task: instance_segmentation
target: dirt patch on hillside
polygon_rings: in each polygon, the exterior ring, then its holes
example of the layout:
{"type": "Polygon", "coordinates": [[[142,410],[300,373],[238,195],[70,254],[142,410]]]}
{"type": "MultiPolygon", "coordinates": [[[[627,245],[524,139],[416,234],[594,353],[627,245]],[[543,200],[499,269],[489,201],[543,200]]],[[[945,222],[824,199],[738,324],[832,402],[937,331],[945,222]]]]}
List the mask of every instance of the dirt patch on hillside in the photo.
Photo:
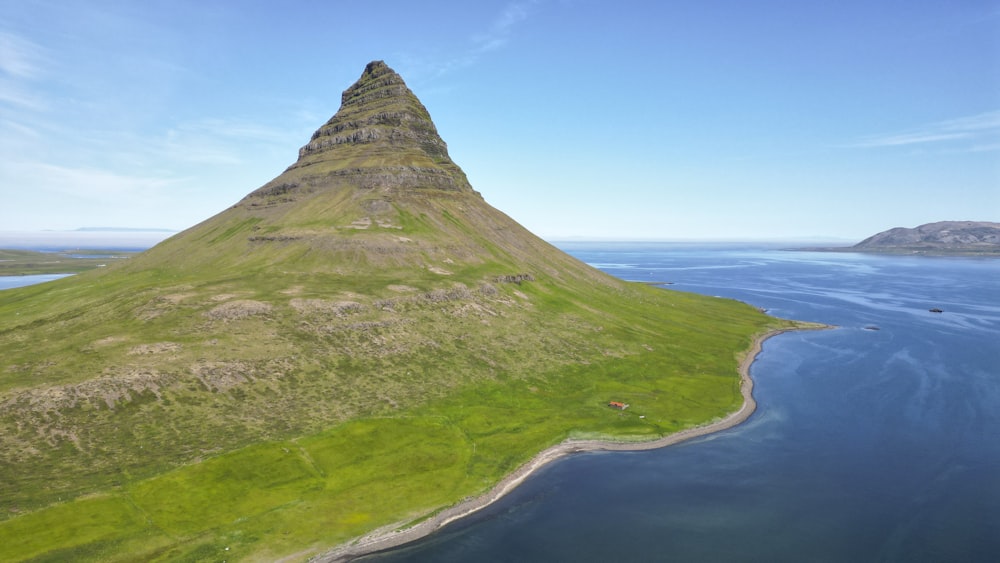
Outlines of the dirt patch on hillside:
{"type": "Polygon", "coordinates": [[[290,305],[298,312],[304,314],[320,314],[331,315],[339,317],[344,317],[354,313],[361,312],[364,308],[362,304],[355,301],[342,300],[310,299],[295,298],[290,301],[290,305]]]}
{"type": "Polygon", "coordinates": [[[387,286],[391,291],[402,293],[406,293],[420,291],[416,288],[411,286],[395,284],[387,286]]]}
{"type": "Polygon", "coordinates": [[[159,399],[161,390],[173,381],[173,377],[153,370],[124,367],[107,371],[105,376],[83,382],[58,386],[34,388],[11,394],[0,405],[0,412],[4,413],[31,412],[43,414],[44,419],[51,415],[58,418],[60,410],[76,407],[82,403],[88,403],[95,407],[104,406],[113,410],[117,403],[130,401],[134,395],[151,392],[159,399]]]}
{"type": "Polygon", "coordinates": [[[191,372],[209,391],[218,392],[224,392],[239,386],[263,379],[272,379],[284,377],[291,373],[294,368],[293,363],[286,358],[278,358],[272,360],[252,362],[244,361],[201,361],[191,366],[191,372]]]}
{"type": "Polygon", "coordinates": [[[158,296],[148,302],[137,310],[135,314],[137,318],[144,321],[148,321],[156,318],[177,307],[177,302],[167,298],[167,296],[158,296]]]}
{"type": "Polygon", "coordinates": [[[212,391],[223,392],[250,381],[250,365],[245,362],[236,361],[232,362],[206,362],[192,366],[192,372],[206,388],[212,391]]]}
{"type": "Polygon", "coordinates": [[[469,302],[460,305],[451,311],[450,312],[453,316],[460,317],[474,316],[483,319],[490,317],[494,317],[499,316],[497,312],[476,302],[469,302]]]}
{"type": "Polygon", "coordinates": [[[139,355],[158,354],[180,350],[181,346],[180,344],[172,342],[159,342],[157,343],[141,344],[133,347],[127,351],[129,355],[139,355]]]}
{"type": "Polygon", "coordinates": [[[124,336],[109,336],[104,338],[96,340],[90,344],[90,347],[102,347],[110,345],[128,340],[128,338],[124,336]]]}
{"type": "Polygon", "coordinates": [[[237,300],[223,303],[206,312],[204,315],[213,320],[230,321],[239,320],[269,314],[274,308],[268,303],[251,300],[237,300]]]}

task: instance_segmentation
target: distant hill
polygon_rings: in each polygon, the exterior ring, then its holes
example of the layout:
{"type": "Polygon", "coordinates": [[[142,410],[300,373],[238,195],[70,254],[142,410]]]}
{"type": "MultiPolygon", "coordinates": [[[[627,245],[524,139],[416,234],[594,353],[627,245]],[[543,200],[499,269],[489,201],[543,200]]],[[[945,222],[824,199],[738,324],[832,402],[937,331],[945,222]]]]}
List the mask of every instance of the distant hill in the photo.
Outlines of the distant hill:
{"type": "Polygon", "coordinates": [[[932,254],[1000,254],[1000,223],[969,221],[942,221],[923,225],[913,228],[898,227],[873,235],[850,248],[855,251],[932,254]]]}
{"type": "Polygon", "coordinates": [[[871,236],[852,246],[840,247],[807,248],[802,250],[841,252],[859,252],[893,254],[943,255],[1000,256],[1000,223],[977,221],[942,221],[921,225],[914,228],[896,227],[871,236]]]}

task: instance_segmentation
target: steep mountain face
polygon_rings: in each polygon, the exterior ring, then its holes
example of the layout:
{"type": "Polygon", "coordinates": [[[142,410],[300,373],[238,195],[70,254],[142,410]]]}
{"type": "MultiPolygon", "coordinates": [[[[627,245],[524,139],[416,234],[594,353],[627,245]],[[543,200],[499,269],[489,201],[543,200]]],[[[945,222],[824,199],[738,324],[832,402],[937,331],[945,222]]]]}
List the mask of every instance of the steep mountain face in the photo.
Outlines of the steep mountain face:
{"type": "Polygon", "coordinates": [[[514,274],[525,268],[561,275],[568,267],[574,274],[602,278],[544,242],[489,205],[470,185],[464,173],[452,160],[427,111],[398,74],[380,61],[369,63],[360,79],[343,93],[341,109],[299,151],[299,159],[282,174],[247,196],[232,208],[170,240],[133,264],[138,269],[167,259],[175,270],[275,267],[280,263],[291,270],[313,271],[325,262],[340,275],[413,276],[413,268],[424,270],[430,279],[475,270],[485,277],[514,274]]]}
{"type": "Polygon", "coordinates": [[[864,251],[883,251],[937,253],[1000,253],[1000,223],[965,221],[945,221],[921,225],[915,228],[894,228],[874,235],[855,245],[852,249],[864,251]]]}
{"type": "Polygon", "coordinates": [[[353,173],[374,176],[361,185],[384,185],[384,179],[402,173],[401,185],[430,187],[465,192],[472,191],[463,173],[449,158],[446,145],[439,136],[426,109],[407,87],[400,76],[380,60],[367,64],[361,79],[343,93],[340,111],[314,134],[310,142],[299,150],[299,160],[292,169],[326,164],[326,170],[340,170],[362,167],[374,168],[365,172],[356,169],[353,173]]]}

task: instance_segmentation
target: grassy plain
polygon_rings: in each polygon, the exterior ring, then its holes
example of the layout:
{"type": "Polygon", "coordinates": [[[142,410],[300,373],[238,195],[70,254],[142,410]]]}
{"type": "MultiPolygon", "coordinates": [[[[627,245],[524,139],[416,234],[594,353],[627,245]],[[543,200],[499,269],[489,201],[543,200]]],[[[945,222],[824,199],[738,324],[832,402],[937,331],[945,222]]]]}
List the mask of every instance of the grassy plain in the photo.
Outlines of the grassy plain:
{"type": "Polygon", "coordinates": [[[133,252],[94,250],[79,250],[52,252],[39,252],[27,250],[0,249],[0,276],[7,276],[70,273],[75,273],[106,266],[109,262],[125,259],[137,253],[133,252]]]}

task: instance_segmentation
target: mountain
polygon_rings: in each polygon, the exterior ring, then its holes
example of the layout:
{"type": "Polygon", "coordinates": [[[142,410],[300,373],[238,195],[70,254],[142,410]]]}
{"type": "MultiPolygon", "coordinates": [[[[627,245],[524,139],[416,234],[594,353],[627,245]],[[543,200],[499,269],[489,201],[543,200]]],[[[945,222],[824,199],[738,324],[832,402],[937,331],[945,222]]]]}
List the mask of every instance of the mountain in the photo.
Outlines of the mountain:
{"type": "Polygon", "coordinates": [[[244,272],[248,269],[281,269],[287,274],[329,269],[342,279],[360,276],[359,284],[369,285],[374,277],[411,279],[415,274],[428,283],[464,278],[470,273],[476,281],[520,273],[519,268],[561,276],[569,272],[604,283],[615,283],[556,250],[486,203],[470,185],[463,171],[452,160],[425,107],[391,68],[379,61],[368,64],[360,79],[342,94],[341,108],[299,151],[299,159],[282,174],[253,192],[230,209],[170,239],[133,264],[133,271],[168,261],[173,270],[196,271],[206,267],[244,272]]]}
{"type": "Polygon", "coordinates": [[[0,560],[55,559],[78,561],[300,559],[385,525],[402,526],[489,488],[540,450],[575,435],[647,440],[720,418],[742,406],[737,363],[758,333],[793,325],[762,314],[746,304],[627,283],[596,270],[548,244],[487,203],[451,158],[425,107],[394,70],[377,60],[343,93],[340,109],[300,150],[295,164],[229,208],[128,260],[50,283],[0,292],[0,560]],[[609,400],[629,402],[627,412],[607,408],[609,400]]]}
{"type": "Polygon", "coordinates": [[[923,225],[913,228],[898,227],[873,235],[850,248],[854,251],[926,254],[1000,254],[1000,223],[967,221],[943,221],[923,225]]]}

